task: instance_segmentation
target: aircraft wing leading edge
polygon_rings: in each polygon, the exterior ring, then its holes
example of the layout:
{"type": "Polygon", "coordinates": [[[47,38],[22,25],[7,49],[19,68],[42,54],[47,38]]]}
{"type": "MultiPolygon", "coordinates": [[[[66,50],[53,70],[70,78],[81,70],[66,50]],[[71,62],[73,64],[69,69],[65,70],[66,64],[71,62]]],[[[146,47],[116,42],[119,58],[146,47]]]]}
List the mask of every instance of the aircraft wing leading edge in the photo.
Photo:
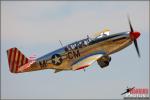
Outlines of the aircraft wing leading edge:
{"type": "Polygon", "coordinates": [[[84,57],[80,59],[78,60],[80,61],[75,62],[72,66],[73,71],[74,70],[78,70],[83,69],[89,66],[96,61],[101,57],[104,55],[102,54],[94,54],[96,55],[92,55],[84,57]]]}

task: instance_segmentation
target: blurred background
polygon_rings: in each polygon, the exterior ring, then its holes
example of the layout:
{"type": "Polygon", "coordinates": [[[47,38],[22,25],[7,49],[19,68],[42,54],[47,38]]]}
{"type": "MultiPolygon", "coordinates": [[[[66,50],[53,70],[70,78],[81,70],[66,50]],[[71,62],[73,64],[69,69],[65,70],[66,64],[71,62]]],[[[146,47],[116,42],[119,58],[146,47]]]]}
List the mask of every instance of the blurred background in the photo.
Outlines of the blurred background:
{"type": "Polygon", "coordinates": [[[122,99],[123,97],[121,93],[125,91],[126,87],[149,88],[149,1],[70,1],[72,2],[64,1],[1,1],[1,98],[4,99],[122,99]],[[57,49],[61,47],[59,40],[61,40],[64,45],[84,38],[88,35],[92,35],[96,32],[101,31],[106,28],[111,30],[110,34],[126,31],[130,31],[128,22],[127,18],[127,14],[129,14],[134,30],[141,32],[141,36],[137,39],[141,55],[139,59],[133,44],[121,51],[112,55],[111,54],[112,60],[109,66],[103,69],[100,68],[96,62],[91,66],[87,68],[85,72],[83,70],[77,71],[66,71],[54,74],[54,70],[46,70],[24,73],[18,74],[14,74],[10,73],[7,58],[6,50],[13,47],[17,47],[19,49],[28,57],[35,54],[37,58],[45,54],[57,49]]]}

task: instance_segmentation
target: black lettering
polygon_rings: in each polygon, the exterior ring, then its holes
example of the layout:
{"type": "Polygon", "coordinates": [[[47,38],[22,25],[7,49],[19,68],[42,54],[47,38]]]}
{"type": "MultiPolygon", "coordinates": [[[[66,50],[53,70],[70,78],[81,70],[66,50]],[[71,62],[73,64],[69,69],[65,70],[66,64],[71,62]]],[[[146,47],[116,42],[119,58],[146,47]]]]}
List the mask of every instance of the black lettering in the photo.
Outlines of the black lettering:
{"type": "Polygon", "coordinates": [[[88,40],[84,41],[84,43],[87,47],[88,43],[88,40]]]}
{"type": "MultiPolygon", "coordinates": [[[[86,47],[88,45],[89,41],[89,39],[85,39],[80,41],[79,41],[69,45],[65,48],[66,53],[68,51],[76,50],[80,48],[86,47]]],[[[69,54],[70,54],[70,53],[69,52],[69,54]]]]}
{"type": "Polygon", "coordinates": [[[40,66],[42,67],[46,67],[47,65],[47,64],[46,60],[41,61],[43,62],[39,62],[40,66]]]}
{"type": "Polygon", "coordinates": [[[82,42],[78,42],[78,48],[82,48],[82,42]]]}
{"type": "Polygon", "coordinates": [[[46,60],[43,60],[43,64],[45,68],[47,65],[47,64],[46,60]]]}
{"type": "Polygon", "coordinates": [[[72,49],[75,49],[76,47],[76,43],[74,44],[72,44],[72,49]]]}
{"type": "Polygon", "coordinates": [[[78,42],[76,42],[75,47],[74,49],[78,49],[78,42]]]}
{"type": "Polygon", "coordinates": [[[69,44],[67,48],[69,49],[67,50],[71,50],[71,46],[69,44]]]}
{"type": "Polygon", "coordinates": [[[73,59],[73,57],[72,52],[68,52],[68,57],[69,59],[73,59]]]}
{"type": "Polygon", "coordinates": [[[73,51],[74,57],[76,58],[80,56],[80,54],[79,50],[75,50],[77,51],[73,51]]]}
{"type": "Polygon", "coordinates": [[[42,64],[39,60],[39,65],[42,66],[42,64]]]}
{"type": "Polygon", "coordinates": [[[83,47],[86,46],[85,41],[82,41],[82,45],[83,47]]]}

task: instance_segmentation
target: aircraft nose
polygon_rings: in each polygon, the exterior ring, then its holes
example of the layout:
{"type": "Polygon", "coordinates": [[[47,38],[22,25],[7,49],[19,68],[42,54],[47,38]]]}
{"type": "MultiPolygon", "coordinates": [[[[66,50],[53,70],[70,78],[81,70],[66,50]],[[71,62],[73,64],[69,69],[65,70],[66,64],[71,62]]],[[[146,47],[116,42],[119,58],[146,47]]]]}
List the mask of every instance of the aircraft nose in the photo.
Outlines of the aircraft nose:
{"type": "Polygon", "coordinates": [[[132,32],[131,31],[130,36],[132,40],[136,39],[140,36],[140,32],[132,32]]]}

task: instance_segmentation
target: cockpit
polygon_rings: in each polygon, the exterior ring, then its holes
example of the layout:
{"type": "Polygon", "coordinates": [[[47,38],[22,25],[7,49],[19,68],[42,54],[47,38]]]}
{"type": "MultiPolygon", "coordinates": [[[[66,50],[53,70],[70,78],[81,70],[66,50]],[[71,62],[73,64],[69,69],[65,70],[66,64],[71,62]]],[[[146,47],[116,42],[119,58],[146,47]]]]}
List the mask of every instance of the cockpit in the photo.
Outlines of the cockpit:
{"type": "Polygon", "coordinates": [[[95,33],[95,36],[91,38],[88,39],[90,40],[89,44],[93,44],[100,41],[100,40],[104,40],[102,39],[106,37],[106,39],[108,35],[109,37],[110,33],[110,30],[103,30],[105,31],[95,33]]]}
{"type": "Polygon", "coordinates": [[[104,37],[110,35],[110,30],[104,30],[104,31],[96,33],[97,37],[96,35],[95,39],[104,37]]]}
{"type": "Polygon", "coordinates": [[[80,40],[66,46],[65,51],[67,51],[80,48],[88,46],[90,44],[94,44],[92,43],[98,42],[96,41],[103,37],[109,36],[110,35],[110,31],[108,30],[103,30],[105,31],[95,33],[95,36],[92,38],[87,35],[87,38],[85,39],[80,40]]]}

